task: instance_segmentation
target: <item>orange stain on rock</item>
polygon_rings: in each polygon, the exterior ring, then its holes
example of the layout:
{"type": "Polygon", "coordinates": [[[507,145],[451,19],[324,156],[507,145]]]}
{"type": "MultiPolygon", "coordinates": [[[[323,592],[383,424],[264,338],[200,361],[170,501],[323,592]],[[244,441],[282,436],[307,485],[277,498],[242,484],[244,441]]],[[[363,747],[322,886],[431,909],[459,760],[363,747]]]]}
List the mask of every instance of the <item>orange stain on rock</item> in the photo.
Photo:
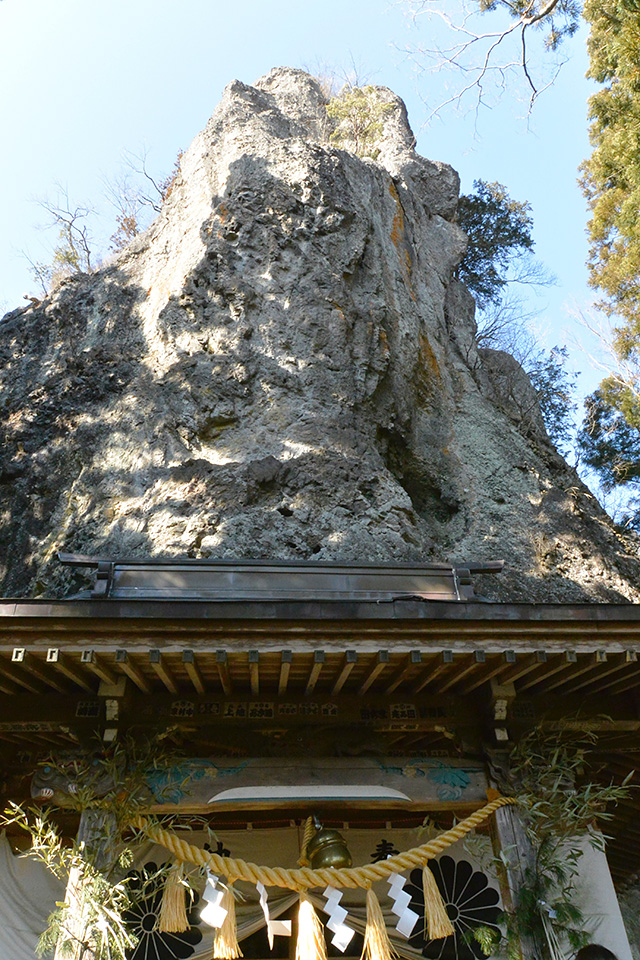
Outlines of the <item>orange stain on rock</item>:
{"type": "Polygon", "coordinates": [[[405,219],[403,207],[398,192],[392,180],[389,184],[389,191],[396,204],[396,210],[391,231],[391,238],[398,252],[399,257],[405,273],[410,294],[413,300],[416,301],[416,296],[412,286],[411,278],[412,264],[411,255],[405,233],[405,219]]]}

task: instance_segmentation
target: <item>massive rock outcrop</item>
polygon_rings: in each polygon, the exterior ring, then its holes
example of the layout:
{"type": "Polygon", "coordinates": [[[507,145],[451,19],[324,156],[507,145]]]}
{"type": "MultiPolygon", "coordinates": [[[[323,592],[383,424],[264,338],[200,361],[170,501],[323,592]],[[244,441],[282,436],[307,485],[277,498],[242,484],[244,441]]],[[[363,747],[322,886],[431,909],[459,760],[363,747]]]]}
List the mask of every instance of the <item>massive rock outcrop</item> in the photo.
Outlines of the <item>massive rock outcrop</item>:
{"type": "Polygon", "coordinates": [[[324,98],[316,81],[300,71],[278,68],[252,86],[231,82],[208,125],[183,157],[179,178],[157,221],[115,260],[97,272],[66,281],[44,303],[11,312],[1,322],[3,444],[0,468],[2,579],[3,595],[62,595],[73,587],[55,560],[57,549],[112,556],[269,557],[367,561],[506,559],[505,574],[482,587],[490,597],[532,600],[637,600],[639,567],[634,544],[622,539],[545,435],[534,393],[518,365],[504,354],[478,352],[474,338],[473,300],[453,275],[467,243],[455,220],[459,178],[451,167],[418,157],[403,103],[389,91],[379,91],[389,105],[375,161],[332,146],[324,98]]]}

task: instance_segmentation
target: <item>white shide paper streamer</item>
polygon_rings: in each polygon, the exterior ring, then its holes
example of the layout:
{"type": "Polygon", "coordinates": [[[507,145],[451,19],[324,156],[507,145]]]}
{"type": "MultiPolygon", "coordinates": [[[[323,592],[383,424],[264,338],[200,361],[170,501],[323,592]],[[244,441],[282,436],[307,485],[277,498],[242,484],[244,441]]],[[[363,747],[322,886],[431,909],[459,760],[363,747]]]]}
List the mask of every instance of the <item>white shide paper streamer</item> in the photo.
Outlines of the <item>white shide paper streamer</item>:
{"type": "Polygon", "coordinates": [[[220,905],[224,894],[223,890],[217,887],[218,877],[207,870],[207,879],[204,891],[202,896],[206,903],[205,907],[200,911],[200,919],[213,928],[221,928],[228,911],[220,905]]]}
{"type": "Polygon", "coordinates": [[[273,950],[274,940],[274,935],[270,925],[270,916],[268,904],[268,899],[266,889],[262,882],[258,881],[256,884],[256,888],[259,896],[260,905],[264,914],[268,937],[269,945],[270,949],[273,950]]]}
{"type": "Polygon", "coordinates": [[[273,950],[274,936],[291,936],[292,928],[291,921],[271,920],[268,904],[268,900],[266,888],[259,880],[256,884],[256,888],[259,895],[260,903],[265,919],[269,944],[271,950],[273,950]]]}
{"type": "Polygon", "coordinates": [[[389,889],[389,897],[393,901],[392,912],[399,917],[396,927],[397,931],[408,939],[410,936],[419,918],[418,914],[409,908],[409,904],[411,900],[410,894],[404,890],[405,878],[401,875],[397,873],[393,873],[388,877],[389,889]]]}
{"type": "Polygon", "coordinates": [[[326,925],[333,933],[332,944],[343,953],[356,932],[344,923],[348,914],[347,910],[340,906],[339,902],[342,897],[342,892],[329,886],[325,890],[323,894],[327,901],[325,910],[329,917],[326,925]]]}

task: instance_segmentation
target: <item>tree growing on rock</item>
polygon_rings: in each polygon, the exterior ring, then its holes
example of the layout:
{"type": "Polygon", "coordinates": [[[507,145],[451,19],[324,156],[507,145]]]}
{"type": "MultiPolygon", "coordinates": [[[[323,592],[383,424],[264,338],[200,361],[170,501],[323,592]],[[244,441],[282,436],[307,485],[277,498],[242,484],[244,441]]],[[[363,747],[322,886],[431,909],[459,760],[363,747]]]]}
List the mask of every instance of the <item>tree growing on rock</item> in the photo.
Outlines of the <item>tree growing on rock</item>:
{"type": "MultiPolygon", "coordinates": [[[[44,227],[57,229],[58,240],[48,261],[37,261],[25,254],[31,266],[32,275],[45,296],[64,279],[79,273],[90,273],[98,267],[105,254],[96,242],[92,225],[97,223],[96,211],[88,205],[71,203],[67,189],[57,184],[56,198],[37,201],[49,219],[44,227]]],[[[147,171],[146,152],[139,157],[127,156],[125,171],[113,180],[105,182],[107,199],[115,209],[115,229],[110,238],[112,252],[120,252],[148,225],[151,218],[143,216],[146,209],[159,214],[163,204],[173,190],[179,174],[182,151],[180,151],[169,174],[165,177],[156,179],[147,171]]]]}
{"type": "Polygon", "coordinates": [[[640,531],[640,403],[628,395],[624,396],[624,390],[610,378],[606,378],[597,390],[585,400],[586,414],[578,436],[578,445],[583,463],[597,473],[605,495],[619,489],[626,495],[620,518],[622,524],[640,531]]]}
{"type": "Polygon", "coordinates": [[[40,200],[39,204],[48,216],[48,226],[57,229],[58,241],[48,262],[29,260],[34,278],[45,295],[53,287],[66,278],[78,273],[91,273],[97,263],[93,250],[93,243],[89,223],[92,212],[90,207],[82,205],[74,205],[69,198],[68,191],[58,185],[58,194],[55,200],[40,200]]]}
{"type": "Polygon", "coordinates": [[[392,105],[382,99],[376,87],[371,85],[360,87],[346,86],[342,93],[330,100],[327,106],[327,115],[338,124],[331,135],[331,141],[340,146],[352,151],[361,157],[369,156],[375,159],[379,153],[378,142],[382,136],[385,118],[392,109],[392,105]]]}
{"type": "Polygon", "coordinates": [[[476,193],[460,196],[458,208],[458,223],[469,238],[467,250],[457,270],[457,275],[471,291],[480,309],[499,301],[509,280],[509,268],[533,250],[531,206],[527,203],[514,200],[509,196],[505,186],[499,183],[476,180],[473,185],[476,193]]]}
{"type": "Polygon", "coordinates": [[[512,199],[504,185],[477,180],[474,184],[475,193],[461,196],[458,209],[458,223],[467,234],[469,240],[466,253],[457,270],[458,277],[464,282],[475,298],[478,309],[478,342],[481,346],[502,349],[514,356],[528,375],[537,394],[542,416],[549,436],[561,453],[568,454],[574,430],[573,417],[576,407],[574,399],[576,375],[567,370],[568,350],[564,347],[555,346],[549,351],[542,350],[528,328],[529,319],[519,297],[511,295],[510,288],[519,283],[545,285],[554,281],[533,258],[532,220],[530,204],[512,199]]]}
{"type": "Polygon", "coordinates": [[[525,368],[537,393],[541,411],[547,432],[557,449],[566,457],[569,452],[575,433],[573,416],[576,410],[575,394],[577,374],[567,370],[568,351],[566,347],[560,347],[556,345],[549,352],[541,351],[525,364],[525,368]]]}

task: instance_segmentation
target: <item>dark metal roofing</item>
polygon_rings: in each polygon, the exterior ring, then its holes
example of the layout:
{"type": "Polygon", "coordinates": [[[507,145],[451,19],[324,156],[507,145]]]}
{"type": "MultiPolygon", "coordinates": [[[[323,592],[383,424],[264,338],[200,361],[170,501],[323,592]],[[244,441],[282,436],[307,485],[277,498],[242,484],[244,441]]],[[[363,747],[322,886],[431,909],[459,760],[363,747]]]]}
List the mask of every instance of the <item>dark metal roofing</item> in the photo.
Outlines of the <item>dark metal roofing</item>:
{"type": "Polygon", "coordinates": [[[474,593],[472,579],[473,573],[499,573],[503,562],[473,563],[458,567],[447,564],[348,564],[332,562],[302,562],[259,560],[113,560],[70,554],[58,554],[62,564],[95,569],[96,575],[91,598],[159,600],[166,601],[185,600],[189,601],[364,600],[389,601],[401,598],[455,602],[478,599],[474,593]]]}

